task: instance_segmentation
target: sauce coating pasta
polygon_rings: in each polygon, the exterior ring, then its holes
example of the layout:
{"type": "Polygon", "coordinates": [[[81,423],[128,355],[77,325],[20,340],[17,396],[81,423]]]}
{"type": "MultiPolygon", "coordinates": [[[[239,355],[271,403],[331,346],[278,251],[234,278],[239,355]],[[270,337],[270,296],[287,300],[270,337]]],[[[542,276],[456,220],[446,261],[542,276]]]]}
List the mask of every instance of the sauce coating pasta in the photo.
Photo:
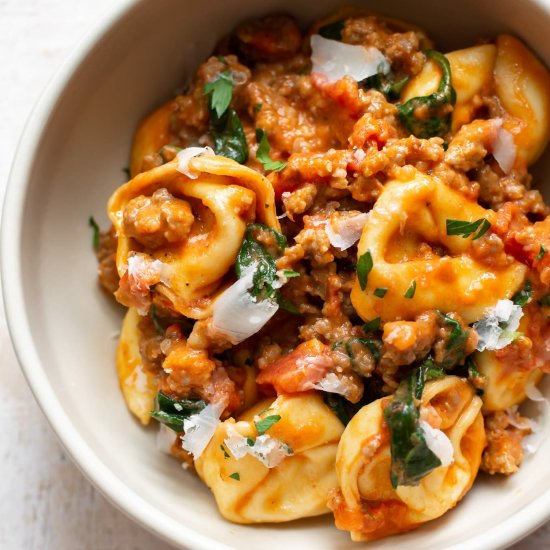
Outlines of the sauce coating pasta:
{"type": "Polygon", "coordinates": [[[127,408],[145,425],[158,420],[167,449],[211,489],[223,518],[238,523],[280,522],[333,513],[336,527],[348,531],[354,541],[367,541],[411,530],[448,512],[469,492],[480,469],[491,474],[512,475],[524,460],[524,440],[537,426],[517,411],[550,366],[550,211],[532,182],[529,167],[542,155],[550,136],[550,73],[517,37],[504,35],[443,55],[423,31],[407,23],[346,8],[303,31],[290,15],[271,15],[244,23],[220,41],[213,55],[199,66],[188,89],[144,118],[135,134],[130,161],[130,180],[115,190],[107,205],[112,228],[98,236],[99,281],[126,308],[115,364],[127,408]]]}

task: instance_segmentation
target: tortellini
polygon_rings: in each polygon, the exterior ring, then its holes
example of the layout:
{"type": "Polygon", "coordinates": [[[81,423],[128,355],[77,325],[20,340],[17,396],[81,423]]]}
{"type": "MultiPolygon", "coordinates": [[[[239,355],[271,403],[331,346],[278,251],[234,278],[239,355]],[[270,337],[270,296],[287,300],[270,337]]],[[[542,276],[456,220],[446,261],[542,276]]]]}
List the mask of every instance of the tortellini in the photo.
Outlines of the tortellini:
{"type": "Polygon", "coordinates": [[[327,500],[328,492],[338,486],[335,468],[336,449],[344,427],[318,395],[308,394],[296,394],[291,396],[280,396],[273,402],[263,401],[243,414],[237,421],[231,418],[222,423],[200,458],[195,461],[197,473],[213,492],[220,512],[226,519],[238,523],[281,522],[328,513],[327,500]],[[269,468],[255,456],[248,454],[237,461],[224,441],[232,435],[254,438],[258,435],[253,421],[268,415],[278,415],[282,418],[268,430],[266,435],[278,445],[283,445],[286,456],[276,467],[269,468]]]}
{"type": "Polygon", "coordinates": [[[488,266],[470,256],[469,251],[473,242],[471,238],[447,235],[446,220],[452,219],[472,222],[483,218],[493,223],[496,214],[448,187],[435,178],[415,170],[412,178],[407,181],[395,180],[388,182],[369,215],[358,246],[358,258],[370,251],[372,266],[364,291],[356,279],[351,295],[352,303],[361,317],[366,320],[380,317],[384,322],[399,319],[410,320],[426,310],[437,309],[445,313],[455,311],[469,324],[483,317],[486,309],[496,303],[498,299],[509,298],[521,287],[527,269],[516,260],[505,267],[488,266]],[[439,246],[448,252],[439,257],[434,251],[427,260],[419,256],[419,248],[422,243],[439,246]],[[411,299],[404,296],[413,283],[416,289],[411,299]],[[376,289],[387,289],[381,298],[375,294],[376,289]]]}
{"type": "Polygon", "coordinates": [[[215,292],[219,289],[223,278],[233,265],[243,239],[247,223],[258,221],[276,229],[281,229],[276,217],[273,187],[261,174],[224,157],[214,156],[200,156],[189,160],[189,167],[197,176],[194,180],[178,171],[178,160],[174,161],[140,174],[118,189],[112,196],[108,205],[108,213],[118,235],[118,242],[116,262],[122,285],[132,277],[133,291],[146,293],[154,284],[155,292],[163,296],[171,308],[188,317],[198,319],[205,318],[210,314],[215,292]]]}
{"type": "Polygon", "coordinates": [[[149,424],[150,418],[150,413],[154,408],[154,399],[157,391],[158,381],[155,374],[144,368],[139,348],[140,333],[138,327],[140,316],[134,308],[129,308],[124,319],[116,355],[116,364],[120,387],[129,410],[145,425],[149,424]]]}
{"type": "MultiPolygon", "coordinates": [[[[474,357],[479,373],[483,376],[485,380],[482,397],[484,411],[495,411],[504,410],[521,403],[526,399],[525,389],[527,385],[536,385],[540,380],[542,376],[541,370],[537,368],[524,368],[508,356],[501,357],[506,348],[499,352],[488,350],[476,353],[474,357]]],[[[528,333],[529,324],[534,321],[530,312],[530,308],[526,308],[518,329],[519,333],[528,333]]]]}
{"type": "Polygon", "coordinates": [[[170,120],[172,113],[177,109],[177,101],[172,99],[167,102],[147,116],[140,124],[136,133],[132,147],[130,162],[130,174],[133,178],[139,173],[143,171],[143,161],[146,156],[157,152],[170,141],[170,120]]]}
{"type": "MultiPolygon", "coordinates": [[[[452,130],[454,134],[464,124],[471,122],[476,116],[476,111],[479,107],[479,96],[494,84],[496,94],[505,112],[503,123],[503,127],[512,133],[517,151],[517,160],[529,165],[536,161],[546,146],[550,135],[550,75],[543,65],[526,47],[522,42],[510,35],[500,35],[494,44],[486,44],[451,52],[446,55],[451,67],[452,83],[457,95],[453,115],[452,130]]],[[[413,97],[428,95],[436,90],[441,77],[441,70],[435,62],[428,61],[421,72],[408,83],[400,96],[403,102],[413,97]]]]}
{"type": "Polygon", "coordinates": [[[451,376],[427,383],[422,397],[421,414],[431,424],[445,433],[451,442],[454,450],[452,464],[434,469],[415,486],[399,486],[393,490],[390,480],[391,454],[388,429],[384,421],[383,412],[391,397],[382,398],[363,407],[352,419],[344,431],[338,448],[336,464],[340,490],[332,494],[330,505],[334,512],[337,528],[351,531],[352,540],[371,540],[412,529],[425,522],[439,517],[456,504],[470,488],[476,476],[485,444],[485,434],[481,409],[482,403],[466,380],[451,376]]]}

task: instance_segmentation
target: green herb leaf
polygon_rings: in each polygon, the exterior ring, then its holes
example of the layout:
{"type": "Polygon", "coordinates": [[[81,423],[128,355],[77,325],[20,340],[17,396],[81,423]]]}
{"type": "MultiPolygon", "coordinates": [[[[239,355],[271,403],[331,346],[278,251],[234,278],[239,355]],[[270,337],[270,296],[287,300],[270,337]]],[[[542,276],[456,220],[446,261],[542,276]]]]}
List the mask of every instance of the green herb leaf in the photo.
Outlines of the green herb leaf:
{"type": "Polygon", "coordinates": [[[204,94],[209,96],[209,109],[215,112],[218,118],[222,117],[230,105],[233,93],[233,80],[231,71],[226,70],[218,74],[218,75],[213,81],[209,82],[204,85],[204,94]]]}
{"type": "Polygon", "coordinates": [[[371,320],[367,322],[363,325],[363,330],[368,333],[371,332],[375,332],[380,330],[381,323],[381,319],[382,318],[378,317],[376,318],[371,320]]]}
{"type": "Polygon", "coordinates": [[[278,295],[277,301],[280,308],[281,309],[295,315],[299,315],[300,313],[299,309],[297,305],[281,296],[279,292],[278,295]]]}
{"type": "Polygon", "coordinates": [[[224,64],[225,65],[229,65],[228,61],[226,60],[225,56],[221,55],[218,55],[218,60],[224,64]]]}
{"type": "Polygon", "coordinates": [[[345,26],[345,21],[337,21],[323,26],[319,28],[318,34],[327,39],[336,40],[338,41],[342,39],[342,32],[345,26]]]}
{"type": "Polygon", "coordinates": [[[527,279],[524,284],[522,288],[516,293],[512,296],[512,300],[514,304],[521,306],[519,307],[523,307],[528,303],[531,298],[532,294],[532,283],[527,279]]]}
{"type": "Polygon", "coordinates": [[[171,429],[177,432],[183,432],[183,421],[191,416],[200,412],[206,407],[206,403],[202,400],[176,400],[171,398],[160,390],[156,397],[156,410],[149,413],[151,416],[171,429]]]}
{"type": "Polygon", "coordinates": [[[325,403],[345,426],[348,424],[351,419],[365,403],[361,402],[353,404],[341,395],[327,392],[323,392],[323,398],[325,403]]]}
{"type": "Polygon", "coordinates": [[[229,477],[237,481],[240,481],[240,474],[237,472],[235,472],[231,474],[230,473],[229,477]]]}
{"type": "Polygon", "coordinates": [[[540,261],[543,258],[547,251],[546,250],[542,244],[540,247],[540,250],[535,259],[536,261],[540,261]]]}
{"type": "Polygon", "coordinates": [[[224,458],[230,458],[230,456],[225,447],[222,443],[220,446],[220,448],[224,455],[224,458]]]}
{"type": "Polygon", "coordinates": [[[394,80],[385,75],[381,70],[378,73],[367,78],[359,82],[360,86],[365,89],[375,89],[383,93],[388,101],[392,101],[398,99],[402,90],[410,79],[408,75],[398,80],[394,80]]]}
{"type": "Polygon", "coordinates": [[[376,297],[383,298],[386,294],[388,290],[388,288],[386,287],[379,287],[375,289],[373,293],[376,297]]]}
{"type": "Polygon", "coordinates": [[[258,144],[258,148],[256,152],[256,159],[263,164],[264,169],[268,171],[274,171],[279,172],[286,167],[287,163],[279,160],[273,161],[269,156],[270,147],[266,132],[260,128],[256,128],[256,139],[258,144]]]}
{"type": "Polygon", "coordinates": [[[255,104],[254,108],[256,112],[260,111],[262,109],[263,105],[264,104],[258,103],[256,104],[255,104]]]}
{"type": "Polygon", "coordinates": [[[404,297],[408,299],[412,299],[414,297],[416,289],[416,281],[413,281],[407,291],[405,292],[404,297]]]}
{"type": "Polygon", "coordinates": [[[93,216],[90,216],[88,222],[89,225],[92,229],[92,244],[93,248],[97,251],[99,249],[100,243],[100,230],[99,226],[95,220],[93,216]]]}
{"type": "Polygon", "coordinates": [[[436,62],[442,70],[442,75],[437,91],[427,96],[421,96],[412,98],[398,107],[400,119],[407,130],[417,137],[425,139],[435,136],[442,136],[448,133],[451,123],[451,113],[448,106],[454,106],[456,99],[456,92],[452,86],[451,69],[449,62],[443,54],[434,50],[425,50],[425,54],[427,58],[436,62]],[[418,118],[416,112],[419,108],[428,111],[418,118]]]}
{"type": "Polygon", "coordinates": [[[163,335],[165,334],[165,330],[160,321],[158,317],[157,307],[156,304],[152,304],[150,308],[149,314],[151,318],[151,320],[155,329],[159,335],[163,335]]]}
{"type": "Polygon", "coordinates": [[[219,118],[215,111],[211,111],[210,116],[210,133],[213,139],[215,152],[219,155],[224,156],[242,164],[248,160],[248,146],[241,122],[235,110],[230,108],[219,118]]]}
{"type": "Polygon", "coordinates": [[[448,236],[459,235],[466,238],[477,232],[473,239],[474,240],[478,239],[486,233],[491,226],[490,222],[483,218],[482,218],[474,222],[469,222],[460,220],[446,219],[446,231],[448,236]]]}
{"type": "Polygon", "coordinates": [[[262,435],[270,429],[276,423],[281,420],[281,415],[270,415],[254,423],[259,436],[262,435]]]}
{"type": "Polygon", "coordinates": [[[384,417],[390,433],[391,459],[391,470],[390,477],[392,485],[395,489],[401,485],[417,485],[422,478],[441,465],[441,461],[427,446],[424,433],[420,426],[420,408],[416,401],[421,398],[428,373],[433,366],[428,364],[425,368],[417,368],[406,378],[401,382],[392,399],[384,410],[384,417]]]}
{"type": "Polygon", "coordinates": [[[285,269],[287,270],[283,270],[283,274],[287,279],[289,278],[293,278],[300,277],[301,274],[293,270],[291,270],[285,269]]]}
{"type": "Polygon", "coordinates": [[[253,447],[255,444],[255,438],[247,437],[246,441],[248,446],[253,447]]]}
{"type": "Polygon", "coordinates": [[[260,296],[265,299],[272,296],[276,299],[280,298],[280,293],[272,285],[277,279],[275,259],[268,251],[264,245],[259,243],[254,237],[254,233],[258,231],[270,232],[275,238],[275,241],[279,251],[282,252],[286,246],[287,242],[285,236],[270,227],[260,224],[249,224],[246,229],[245,236],[237,257],[235,267],[237,277],[240,278],[246,268],[253,266],[255,269],[253,277],[253,287],[250,292],[254,296],[260,296]]]}
{"type": "Polygon", "coordinates": [[[372,256],[369,249],[364,254],[359,257],[356,268],[357,275],[361,290],[365,290],[367,284],[368,276],[373,267],[373,263],[372,256]]]}
{"type": "Polygon", "coordinates": [[[450,325],[452,329],[448,336],[444,352],[444,356],[441,365],[446,368],[452,367],[463,360],[465,355],[465,346],[470,334],[467,329],[463,329],[458,321],[446,315],[441,314],[441,319],[445,325],[450,325]]]}

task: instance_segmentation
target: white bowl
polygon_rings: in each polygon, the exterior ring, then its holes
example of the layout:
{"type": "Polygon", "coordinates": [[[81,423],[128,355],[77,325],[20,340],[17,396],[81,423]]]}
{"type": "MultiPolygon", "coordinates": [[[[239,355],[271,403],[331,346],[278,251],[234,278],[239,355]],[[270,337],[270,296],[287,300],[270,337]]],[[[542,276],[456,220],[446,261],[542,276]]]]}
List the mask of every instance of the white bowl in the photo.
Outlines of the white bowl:
{"type": "MultiPolygon", "coordinates": [[[[282,10],[293,13],[305,23],[336,8],[338,1],[297,2],[290,0],[205,0],[191,3],[178,0],[145,0],[128,4],[83,41],[43,95],[26,127],[14,164],[5,201],[1,247],[5,301],[10,329],[20,362],[37,399],[59,437],[82,471],[112,502],[138,522],[174,544],[194,548],[299,548],[334,549],[357,548],[346,533],[336,530],[330,516],[287,524],[248,527],[230,524],[219,516],[211,493],[198,479],[183,471],[176,461],[156,451],[154,430],[144,430],[128,413],[119,390],[114,365],[115,338],[121,323],[121,311],[109,301],[96,285],[96,268],[87,221],[91,213],[106,228],[105,202],[113,190],[122,183],[133,131],[141,117],[173,93],[209,53],[218,38],[244,18],[282,10]]],[[[480,476],[474,488],[454,511],[414,532],[371,544],[370,548],[414,549],[453,548],[485,549],[506,547],[550,518],[550,440],[534,456],[527,458],[519,473],[507,479],[480,476]]],[[[504,31],[517,33],[550,64],[550,4],[540,1],[500,0],[473,0],[464,2],[385,1],[384,12],[424,26],[442,50],[472,45],[478,38],[504,31]]],[[[537,167],[537,173],[550,173],[548,154],[537,167]]],[[[364,2],[375,11],[381,4],[364,2]]]]}

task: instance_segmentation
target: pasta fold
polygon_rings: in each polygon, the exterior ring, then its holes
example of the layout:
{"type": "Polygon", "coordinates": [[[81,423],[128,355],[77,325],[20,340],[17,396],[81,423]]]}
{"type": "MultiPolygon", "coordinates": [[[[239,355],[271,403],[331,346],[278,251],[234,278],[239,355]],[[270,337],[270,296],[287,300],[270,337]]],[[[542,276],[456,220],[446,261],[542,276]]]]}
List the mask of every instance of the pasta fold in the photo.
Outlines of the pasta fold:
{"type": "Polygon", "coordinates": [[[332,496],[330,506],[334,511],[337,528],[351,531],[352,540],[357,541],[371,540],[412,529],[425,522],[439,517],[456,504],[470,488],[476,476],[485,444],[485,434],[481,412],[481,399],[475,395],[471,387],[466,381],[452,376],[427,383],[422,397],[421,412],[429,422],[445,433],[454,448],[452,465],[436,468],[415,486],[399,486],[395,490],[390,483],[391,454],[388,430],[382,413],[392,397],[385,397],[363,407],[352,419],[345,430],[338,447],[336,466],[340,487],[332,496]]]}

